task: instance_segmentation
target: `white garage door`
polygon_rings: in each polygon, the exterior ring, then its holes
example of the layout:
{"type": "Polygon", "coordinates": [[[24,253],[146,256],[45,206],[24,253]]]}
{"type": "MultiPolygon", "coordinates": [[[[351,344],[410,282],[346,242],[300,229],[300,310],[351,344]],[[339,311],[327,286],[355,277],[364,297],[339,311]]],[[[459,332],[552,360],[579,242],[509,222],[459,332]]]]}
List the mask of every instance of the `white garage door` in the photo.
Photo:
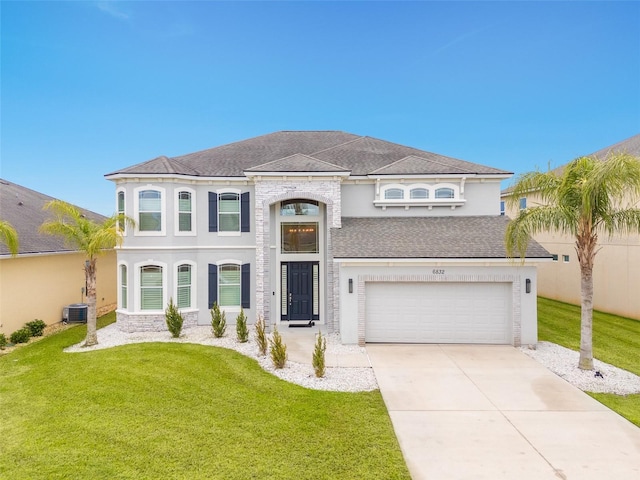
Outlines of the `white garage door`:
{"type": "Polygon", "coordinates": [[[505,283],[408,283],[404,282],[386,283],[367,282],[366,287],[366,313],[365,342],[411,343],[466,343],[511,344],[512,340],[510,307],[511,303],[511,284],[505,283]]]}

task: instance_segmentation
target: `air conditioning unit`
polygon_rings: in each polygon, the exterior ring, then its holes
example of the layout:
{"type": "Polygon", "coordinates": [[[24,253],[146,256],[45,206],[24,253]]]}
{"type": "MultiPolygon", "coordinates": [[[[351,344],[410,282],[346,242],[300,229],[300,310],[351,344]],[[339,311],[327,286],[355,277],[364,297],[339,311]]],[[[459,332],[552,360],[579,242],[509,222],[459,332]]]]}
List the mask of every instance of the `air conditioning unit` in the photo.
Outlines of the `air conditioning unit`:
{"type": "Polygon", "coordinates": [[[63,323],[86,323],[88,314],[88,305],[83,303],[78,303],[76,304],[71,304],[63,307],[63,323]]]}

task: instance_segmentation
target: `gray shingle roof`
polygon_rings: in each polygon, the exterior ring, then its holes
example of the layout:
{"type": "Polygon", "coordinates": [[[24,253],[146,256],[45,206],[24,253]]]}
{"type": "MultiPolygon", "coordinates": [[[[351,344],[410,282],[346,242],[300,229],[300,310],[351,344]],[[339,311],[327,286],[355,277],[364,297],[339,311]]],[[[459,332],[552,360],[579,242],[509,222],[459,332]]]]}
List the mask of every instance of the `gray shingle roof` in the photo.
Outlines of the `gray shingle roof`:
{"type": "MultiPolygon", "coordinates": [[[[342,228],[332,229],[333,254],[334,258],[413,258],[502,259],[506,258],[504,243],[505,230],[509,219],[503,216],[472,216],[468,217],[382,217],[342,218],[342,228]]],[[[531,240],[526,258],[551,258],[550,254],[536,242],[531,240]]]]}
{"type": "Polygon", "coordinates": [[[343,168],[315,158],[310,156],[297,153],[285,158],[276,160],[247,169],[246,171],[253,172],[348,172],[348,170],[343,168]]]}
{"type": "Polygon", "coordinates": [[[119,174],[171,174],[216,177],[242,177],[244,172],[266,164],[291,157],[297,154],[309,156],[351,172],[357,176],[365,175],[391,165],[400,160],[413,156],[426,160],[405,162],[410,171],[402,171],[401,164],[394,169],[394,173],[419,174],[465,173],[470,174],[510,174],[508,172],[420,150],[373,138],[337,131],[281,131],[173,158],[161,157],[107,174],[107,176],[119,174]]]}
{"type": "Polygon", "coordinates": [[[636,157],[640,157],[640,133],[627,139],[593,153],[590,155],[600,158],[605,158],[608,154],[612,152],[627,153],[636,157]]]}
{"type": "MultiPolygon", "coordinates": [[[[65,244],[62,238],[39,233],[39,227],[46,220],[51,218],[51,213],[43,210],[43,206],[54,198],[7,181],[0,178],[0,219],[8,222],[14,227],[18,234],[19,244],[19,254],[66,252],[75,251],[65,244]]],[[[99,222],[104,221],[106,217],[84,209],[80,209],[87,217],[99,222]]],[[[8,248],[0,242],[0,255],[4,256],[9,254],[8,248]]]]}

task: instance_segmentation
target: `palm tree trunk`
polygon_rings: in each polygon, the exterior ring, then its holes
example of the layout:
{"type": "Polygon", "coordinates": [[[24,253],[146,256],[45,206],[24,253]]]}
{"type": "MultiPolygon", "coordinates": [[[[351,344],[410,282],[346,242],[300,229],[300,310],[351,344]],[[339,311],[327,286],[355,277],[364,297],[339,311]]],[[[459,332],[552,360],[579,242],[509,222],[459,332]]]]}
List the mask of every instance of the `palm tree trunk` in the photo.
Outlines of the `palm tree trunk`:
{"type": "Polygon", "coordinates": [[[580,349],[579,368],[585,370],[593,370],[592,326],[593,322],[593,277],[592,273],[593,267],[593,263],[580,261],[581,281],[581,322],[580,349]]]}
{"type": "Polygon", "coordinates": [[[85,341],[83,345],[86,347],[98,344],[97,333],[96,296],[96,273],[97,267],[95,258],[92,258],[85,263],[85,272],[87,287],[87,301],[88,305],[87,326],[87,333],[85,341]]]}

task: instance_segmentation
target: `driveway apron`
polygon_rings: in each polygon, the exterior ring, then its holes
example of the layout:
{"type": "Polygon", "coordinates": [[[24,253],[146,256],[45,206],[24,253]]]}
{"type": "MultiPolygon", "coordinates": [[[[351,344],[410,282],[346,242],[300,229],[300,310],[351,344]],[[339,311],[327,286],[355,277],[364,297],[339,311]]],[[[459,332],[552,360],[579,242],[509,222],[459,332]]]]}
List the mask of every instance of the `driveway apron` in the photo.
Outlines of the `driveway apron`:
{"type": "Polygon", "coordinates": [[[414,480],[479,479],[569,479],[573,480],[640,479],[640,429],[579,390],[512,346],[428,345],[402,345],[368,344],[366,348],[405,459],[414,480]]]}

